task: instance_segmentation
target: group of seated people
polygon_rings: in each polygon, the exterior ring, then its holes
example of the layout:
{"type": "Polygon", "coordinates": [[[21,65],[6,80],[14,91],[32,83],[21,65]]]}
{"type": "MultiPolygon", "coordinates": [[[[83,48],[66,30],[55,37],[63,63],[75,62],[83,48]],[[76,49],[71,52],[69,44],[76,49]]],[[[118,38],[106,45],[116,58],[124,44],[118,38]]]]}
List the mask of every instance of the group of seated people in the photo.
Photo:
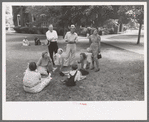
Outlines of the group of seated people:
{"type": "Polygon", "coordinates": [[[87,69],[91,69],[93,64],[92,55],[90,48],[87,48],[87,51],[83,53],[80,53],[80,60],[72,64],[71,69],[71,71],[62,71],[64,62],[64,57],[63,55],[64,53],[62,48],[59,48],[57,52],[54,56],[54,60],[55,64],[54,67],[51,59],[48,55],[48,52],[43,52],[41,57],[38,61],[37,63],[33,62],[29,63],[27,68],[24,74],[23,83],[23,87],[26,92],[35,93],[37,93],[43,90],[50,82],[52,78],[51,79],[51,74],[52,74],[56,71],[54,70],[58,70],[60,75],[62,76],[67,75],[67,77],[65,80],[61,80],[62,83],[67,85],[68,86],[73,86],[77,83],[75,82],[78,81],[85,79],[87,74],[89,74],[89,71],[88,73],[87,69]]]}
{"type": "MultiPolygon", "coordinates": [[[[22,44],[24,46],[30,46],[30,44],[27,38],[28,37],[24,37],[22,44]]],[[[41,45],[40,39],[37,37],[36,36],[34,40],[35,44],[36,45],[41,45]]]]}

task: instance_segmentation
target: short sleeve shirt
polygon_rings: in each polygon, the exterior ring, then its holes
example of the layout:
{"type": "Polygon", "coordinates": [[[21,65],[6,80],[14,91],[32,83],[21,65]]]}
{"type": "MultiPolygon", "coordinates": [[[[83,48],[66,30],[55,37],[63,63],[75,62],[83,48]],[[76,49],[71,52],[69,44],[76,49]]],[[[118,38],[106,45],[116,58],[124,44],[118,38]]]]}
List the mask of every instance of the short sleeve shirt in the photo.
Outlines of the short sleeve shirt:
{"type": "Polygon", "coordinates": [[[40,73],[34,71],[30,71],[28,69],[25,73],[25,75],[23,79],[23,83],[25,86],[32,87],[36,85],[36,84],[40,82],[41,78],[41,77],[40,73]]]}
{"type": "Polygon", "coordinates": [[[70,31],[68,32],[67,32],[65,36],[65,40],[68,40],[68,42],[77,42],[78,41],[78,37],[77,33],[73,33],[73,35],[70,31]]]}

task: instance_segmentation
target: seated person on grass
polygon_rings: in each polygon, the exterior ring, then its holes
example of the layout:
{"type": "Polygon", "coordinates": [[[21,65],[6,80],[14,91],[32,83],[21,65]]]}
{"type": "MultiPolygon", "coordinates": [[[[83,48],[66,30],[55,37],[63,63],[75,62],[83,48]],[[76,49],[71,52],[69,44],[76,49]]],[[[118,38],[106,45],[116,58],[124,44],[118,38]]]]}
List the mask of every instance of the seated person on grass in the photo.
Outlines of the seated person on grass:
{"type": "Polygon", "coordinates": [[[48,75],[49,73],[53,73],[54,70],[53,67],[52,61],[48,55],[48,52],[44,52],[43,51],[42,56],[38,61],[37,64],[37,68],[38,72],[42,75],[48,75]]]}
{"type": "Polygon", "coordinates": [[[23,83],[23,87],[26,92],[35,93],[37,93],[43,90],[50,82],[52,78],[49,76],[46,78],[41,78],[41,74],[37,71],[37,66],[35,62],[31,62],[30,64],[29,62],[29,67],[27,69],[24,74],[23,83]]]}
{"type": "Polygon", "coordinates": [[[35,37],[34,42],[35,40],[35,45],[41,45],[40,39],[37,37],[35,37]]]}
{"type": "Polygon", "coordinates": [[[73,65],[72,63],[72,70],[68,72],[68,78],[64,80],[61,81],[68,86],[73,86],[77,83],[75,82],[78,81],[82,80],[86,78],[86,76],[82,76],[81,72],[78,70],[78,66],[75,62],[73,65]]]}
{"type": "Polygon", "coordinates": [[[23,46],[30,46],[30,44],[26,36],[23,40],[23,46]]]}

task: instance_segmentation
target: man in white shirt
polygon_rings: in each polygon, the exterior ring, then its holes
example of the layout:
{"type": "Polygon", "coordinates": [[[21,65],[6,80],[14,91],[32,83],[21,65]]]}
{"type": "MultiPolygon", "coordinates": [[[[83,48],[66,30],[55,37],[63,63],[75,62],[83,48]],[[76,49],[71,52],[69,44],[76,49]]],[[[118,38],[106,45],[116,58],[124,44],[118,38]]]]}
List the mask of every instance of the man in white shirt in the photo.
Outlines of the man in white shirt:
{"type": "Polygon", "coordinates": [[[64,37],[66,44],[67,42],[66,49],[66,55],[64,63],[64,66],[68,66],[73,64],[75,59],[76,48],[76,44],[78,41],[78,36],[76,32],[75,34],[75,25],[71,25],[70,30],[70,31],[66,33],[65,38],[64,37]]]}
{"type": "Polygon", "coordinates": [[[53,65],[56,65],[54,64],[53,55],[53,51],[56,55],[58,48],[57,41],[58,37],[57,33],[54,29],[53,31],[53,25],[51,24],[49,25],[49,29],[46,33],[46,35],[48,42],[48,48],[51,59],[52,59],[53,65]]]}

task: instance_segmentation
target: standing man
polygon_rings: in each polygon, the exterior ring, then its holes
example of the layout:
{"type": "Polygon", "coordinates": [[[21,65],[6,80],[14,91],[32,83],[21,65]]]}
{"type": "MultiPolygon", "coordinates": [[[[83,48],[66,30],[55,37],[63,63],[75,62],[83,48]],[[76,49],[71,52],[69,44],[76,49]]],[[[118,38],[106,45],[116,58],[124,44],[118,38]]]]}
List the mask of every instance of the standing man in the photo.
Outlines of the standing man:
{"type": "Polygon", "coordinates": [[[46,33],[46,35],[48,42],[48,47],[49,53],[53,63],[54,66],[55,64],[54,63],[53,56],[53,52],[56,53],[57,53],[58,47],[57,42],[58,36],[56,31],[54,30],[53,29],[53,25],[51,24],[49,25],[49,29],[46,33]]]}
{"type": "Polygon", "coordinates": [[[64,63],[64,66],[68,66],[73,64],[75,59],[76,48],[76,44],[78,41],[78,36],[76,32],[75,34],[75,25],[71,25],[70,30],[70,31],[66,33],[65,38],[64,37],[66,44],[67,42],[66,49],[66,55],[64,63]]]}

